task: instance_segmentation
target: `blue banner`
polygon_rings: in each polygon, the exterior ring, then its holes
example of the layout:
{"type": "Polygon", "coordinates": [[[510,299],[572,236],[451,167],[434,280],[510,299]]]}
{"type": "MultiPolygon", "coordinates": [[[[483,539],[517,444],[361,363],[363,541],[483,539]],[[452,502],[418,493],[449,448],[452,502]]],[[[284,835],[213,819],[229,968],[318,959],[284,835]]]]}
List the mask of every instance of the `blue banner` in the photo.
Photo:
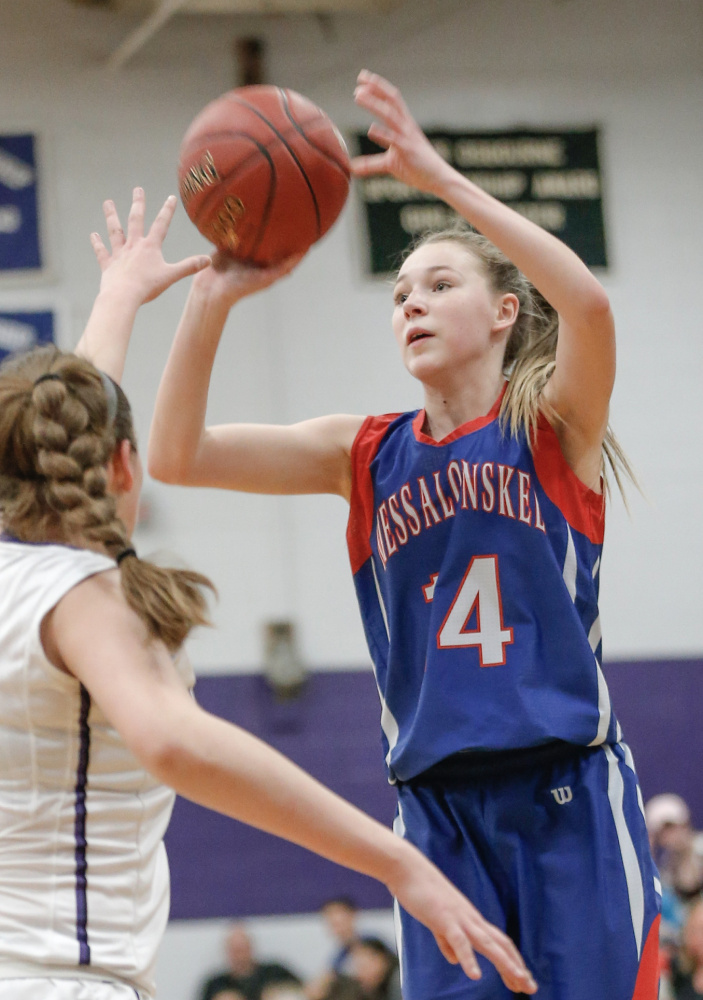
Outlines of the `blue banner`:
{"type": "Polygon", "coordinates": [[[38,178],[34,135],[29,134],[19,135],[0,135],[0,272],[36,270],[43,266],[40,237],[38,205],[38,178]]]}
{"type": "Polygon", "coordinates": [[[54,342],[54,316],[52,311],[25,312],[9,312],[1,311],[0,316],[0,362],[12,354],[25,352],[37,346],[54,342]]]}

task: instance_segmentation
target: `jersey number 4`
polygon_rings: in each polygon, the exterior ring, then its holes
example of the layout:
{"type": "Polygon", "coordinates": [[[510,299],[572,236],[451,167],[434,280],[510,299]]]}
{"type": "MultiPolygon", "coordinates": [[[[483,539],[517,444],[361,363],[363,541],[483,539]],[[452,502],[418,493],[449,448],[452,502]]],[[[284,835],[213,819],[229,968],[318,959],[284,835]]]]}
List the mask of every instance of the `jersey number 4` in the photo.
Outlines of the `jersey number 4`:
{"type": "MultiPolygon", "coordinates": [[[[481,667],[503,665],[506,661],[505,647],[513,642],[513,628],[504,626],[503,619],[497,555],[473,557],[446,616],[437,634],[437,644],[439,649],[478,647],[481,667]],[[472,618],[475,618],[475,627],[467,628],[472,618]]],[[[425,587],[426,599],[432,599],[437,577],[435,574],[431,586],[431,592],[425,587]]]]}

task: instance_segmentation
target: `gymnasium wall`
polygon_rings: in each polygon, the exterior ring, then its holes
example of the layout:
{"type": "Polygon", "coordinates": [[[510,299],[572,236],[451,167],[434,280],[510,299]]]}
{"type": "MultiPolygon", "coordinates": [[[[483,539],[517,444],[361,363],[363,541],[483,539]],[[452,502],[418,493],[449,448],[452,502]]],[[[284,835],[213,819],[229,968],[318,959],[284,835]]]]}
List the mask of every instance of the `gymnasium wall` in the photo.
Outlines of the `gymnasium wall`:
{"type": "MultiPolygon", "coordinates": [[[[51,274],[46,282],[21,285],[0,281],[0,310],[53,308],[63,345],[75,344],[99,282],[87,234],[102,227],[101,201],[113,196],[125,217],[133,185],[144,185],[152,213],[175,187],[175,164],[180,135],[202,105],[236,83],[231,44],[237,36],[256,35],[266,39],[269,79],[307,94],[329,112],[343,131],[362,130],[369,120],[351,101],[356,71],[365,64],[398,82],[422,125],[460,129],[598,126],[602,131],[601,152],[610,268],[600,276],[612,300],[619,332],[618,374],[611,421],[640,476],[644,495],[629,490],[630,514],[616,496],[610,507],[601,593],[605,652],[617,710],[642,745],[639,755],[669,766],[674,785],[696,750],[686,739],[700,698],[699,670],[703,654],[701,497],[703,466],[700,438],[703,343],[698,292],[703,267],[700,103],[702,87],[703,7],[698,0],[530,0],[408,0],[375,17],[350,13],[327,20],[310,17],[174,17],[120,73],[109,74],[104,61],[137,22],[134,9],[79,7],[62,0],[5,0],[0,6],[0,133],[35,131],[41,138],[51,274]],[[654,727],[648,714],[657,707],[665,714],[654,727]]],[[[345,503],[334,497],[272,498],[180,489],[146,481],[151,520],[137,535],[140,552],[169,551],[213,577],[220,591],[215,629],[196,636],[190,650],[205,691],[210,683],[258,685],[251,677],[262,661],[262,623],[279,617],[294,620],[306,664],[344,689],[349,712],[366,714],[369,735],[340,751],[348,767],[361,769],[350,793],[389,804],[377,754],[375,695],[344,548],[345,503]]],[[[352,196],[336,228],[291,277],[272,291],[237,306],[222,342],[212,386],[209,420],[293,421],[328,412],[382,412],[419,406],[418,389],[398,362],[390,330],[391,293],[385,282],[365,277],[358,204],[352,196]]],[[[155,391],[187,289],[183,284],[145,308],[139,316],[125,379],[144,446],[155,391]]],[[[220,923],[175,924],[160,960],[163,997],[189,1000],[192,983],[218,955],[220,923]]],[[[263,946],[305,955],[302,938],[314,942],[304,960],[312,968],[329,946],[313,917],[255,924],[263,946]]],[[[172,260],[206,247],[181,210],[168,237],[167,256],[172,260]]],[[[300,740],[288,732],[286,750],[303,755],[311,732],[332,733],[330,703],[327,712],[309,711],[300,740]]],[[[174,884],[189,864],[174,839],[174,884]]],[[[275,722],[260,703],[250,724],[275,722]]],[[[232,870],[250,863],[233,849],[232,870]]],[[[309,893],[299,909],[315,905],[309,893]]]]}
{"type": "MultiPolygon", "coordinates": [[[[230,820],[179,798],[166,839],[174,876],[171,917],[178,920],[220,917],[315,912],[329,896],[351,895],[363,909],[381,908],[390,902],[386,889],[367,877],[348,871],[299,848],[240,824],[233,829],[230,820]]],[[[250,730],[288,756],[319,780],[388,826],[392,823],[396,794],[384,779],[378,728],[378,704],[374,684],[363,672],[335,670],[313,674],[298,699],[279,702],[263,677],[255,675],[212,675],[198,679],[198,701],[208,710],[250,730]]],[[[606,667],[607,678],[627,744],[633,749],[644,797],[673,790],[690,804],[694,823],[703,826],[703,788],[700,781],[700,761],[703,757],[703,731],[699,724],[702,658],[694,660],[650,661],[619,661],[606,667]]]]}

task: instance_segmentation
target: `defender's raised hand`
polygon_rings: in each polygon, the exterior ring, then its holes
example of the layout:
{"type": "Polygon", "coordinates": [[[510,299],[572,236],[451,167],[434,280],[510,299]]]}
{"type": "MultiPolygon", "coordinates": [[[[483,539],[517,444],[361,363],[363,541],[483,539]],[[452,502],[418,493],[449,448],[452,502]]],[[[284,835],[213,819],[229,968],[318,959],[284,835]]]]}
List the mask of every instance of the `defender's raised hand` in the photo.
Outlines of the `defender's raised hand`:
{"type": "Polygon", "coordinates": [[[134,191],[126,232],[122,228],[116,206],[112,200],[105,201],[103,207],[111,250],[107,249],[98,232],[91,235],[91,243],[102,272],[101,291],[117,286],[122,294],[132,291],[141,304],[151,301],[177,281],[209,266],[211,261],[208,255],[194,255],[173,264],[167,263],[163,257],[163,244],[176,208],[176,196],[169,196],[145,235],[145,196],[142,188],[136,187],[134,191]]]}
{"type": "Polygon", "coordinates": [[[114,202],[108,199],[103,205],[110,249],[106,247],[98,232],[91,235],[91,243],[102,273],[100,289],[84,332],[74,352],[86,358],[117,381],[121,381],[127,350],[137,312],[140,306],[154,299],[178,280],[209,267],[212,259],[205,255],[194,255],[171,265],[164,260],[162,247],[176,208],[176,197],[170,196],[161,208],[148,232],[144,234],[145,198],[143,189],[137,186],[134,191],[125,234],[114,202]]]}

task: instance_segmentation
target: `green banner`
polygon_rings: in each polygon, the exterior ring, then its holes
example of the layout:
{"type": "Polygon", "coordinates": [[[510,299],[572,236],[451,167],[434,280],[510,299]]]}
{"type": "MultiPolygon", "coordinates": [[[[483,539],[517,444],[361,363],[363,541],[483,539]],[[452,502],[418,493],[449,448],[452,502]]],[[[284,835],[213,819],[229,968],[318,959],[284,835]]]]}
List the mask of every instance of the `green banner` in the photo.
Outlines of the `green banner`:
{"type": "MultiPolygon", "coordinates": [[[[544,131],[520,130],[463,133],[439,131],[427,131],[428,137],[442,157],[478,186],[563,240],[590,267],[607,267],[607,259],[602,204],[602,187],[598,153],[598,130],[544,131]]],[[[439,200],[407,186],[392,177],[381,175],[358,180],[356,185],[363,203],[368,235],[367,271],[372,274],[386,274],[396,270],[405,247],[423,232],[452,226],[459,219],[455,212],[439,200]]],[[[363,134],[356,134],[356,144],[360,154],[377,153],[380,149],[363,134]]]]}

